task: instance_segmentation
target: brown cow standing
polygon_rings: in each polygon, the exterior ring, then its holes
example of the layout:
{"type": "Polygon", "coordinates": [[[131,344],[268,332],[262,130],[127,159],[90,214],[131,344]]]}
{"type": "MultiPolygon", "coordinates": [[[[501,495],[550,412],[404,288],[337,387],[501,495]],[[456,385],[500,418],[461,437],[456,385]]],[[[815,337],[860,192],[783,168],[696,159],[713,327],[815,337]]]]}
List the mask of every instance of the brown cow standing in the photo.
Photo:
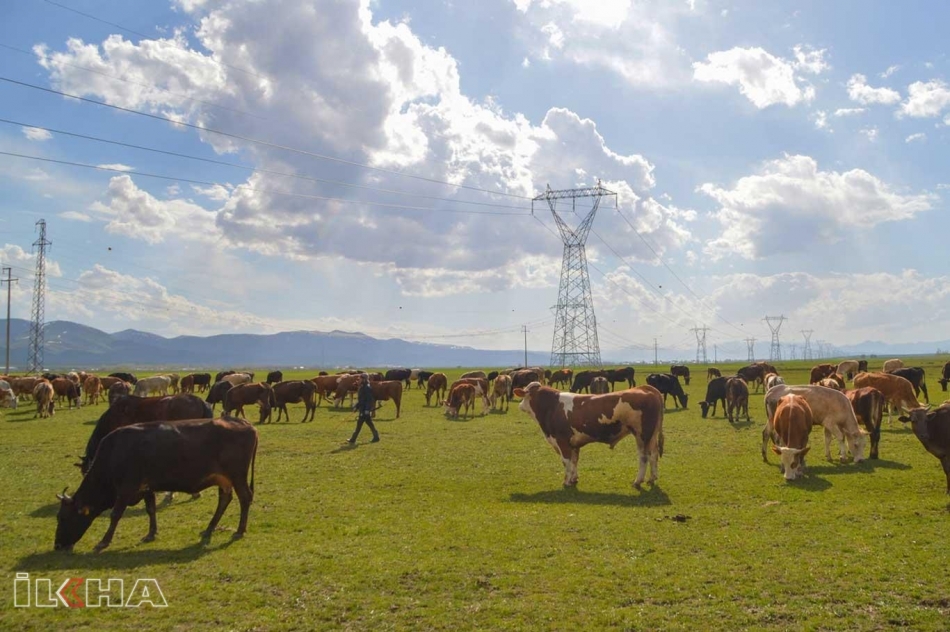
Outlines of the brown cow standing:
{"type": "Polygon", "coordinates": [[[83,383],[83,389],[87,400],[87,404],[92,405],[97,405],[98,403],[102,387],[100,378],[96,376],[91,375],[86,377],[85,381],[83,383]]]}
{"type": "Polygon", "coordinates": [[[727,380],[726,387],[726,413],[730,423],[735,423],[744,411],[747,421],[751,421],[748,409],[749,391],[746,382],[740,377],[732,377],[727,380]]]}
{"type": "Polygon", "coordinates": [[[308,416],[312,422],[315,416],[316,404],[315,399],[317,387],[311,380],[280,381],[273,385],[273,390],[275,405],[278,410],[278,417],[276,422],[280,422],[282,414],[286,416],[289,423],[289,413],[286,407],[288,403],[305,403],[305,413],[301,423],[308,422],[308,416]]]}
{"type": "Polygon", "coordinates": [[[633,485],[639,490],[645,478],[648,463],[651,471],[650,484],[658,479],[658,460],[663,452],[663,403],[661,394],[650,385],[603,395],[584,395],[562,392],[532,382],[526,389],[518,389],[514,394],[523,398],[519,408],[538,423],[547,440],[559,455],[564,466],[564,486],[575,486],[578,482],[577,466],[580,448],[589,443],[600,442],[612,447],[629,434],[635,435],[639,456],[639,471],[633,485]]]}
{"type": "Polygon", "coordinates": [[[436,394],[436,398],[437,404],[445,398],[447,387],[447,376],[443,373],[434,373],[427,379],[427,388],[425,396],[426,400],[426,406],[431,406],[431,398],[433,394],[436,394]]]}
{"type": "Polygon", "coordinates": [[[107,399],[110,406],[112,406],[119,397],[130,395],[132,389],[132,385],[119,379],[118,381],[110,385],[107,392],[107,399]]]}
{"type": "Polygon", "coordinates": [[[488,397],[490,391],[490,387],[487,379],[479,378],[461,378],[451,384],[448,389],[449,394],[453,390],[456,385],[463,383],[472,384],[475,388],[476,397],[481,397],[483,407],[482,414],[485,415],[490,408],[490,401],[488,397]]]}
{"type": "Polygon", "coordinates": [[[717,368],[711,367],[707,369],[707,383],[714,378],[721,377],[721,371],[717,368]]]}
{"type": "Polygon", "coordinates": [[[50,382],[44,379],[37,382],[34,387],[32,394],[37,406],[37,412],[34,417],[46,418],[55,415],[55,410],[54,391],[50,382]]]}
{"type": "Polygon", "coordinates": [[[811,369],[809,384],[816,384],[822,380],[836,373],[837,369],[837,366],[832,364],[820,364],[811,369]]]}
{"type": "Polygon", "coordinates": [[[569,369],[561,369],[553,372],[549,381],[550,385],[554,387],[564,384],[569,388],[573,375],[573,370],[569,369]]]}
{"type": "Polygon", "coordinates": [[[194,393],[194,376],[192,373],[181,378],[180,383],[180,393],[194,393]]]}
{"type": "Polygon", "coordinates": [[[329,402],[332,394],[336,389],[337,384],[341,376],[337,375],[328,375],[324,374],[310,379],[316,385],[317,391],[317,406],[325,399],[329,402]]]}
{"type": "Polygon", "coordinates": [[[232,411],[242,418],[246,418],[244,413],[243,406],[257,403],[260,408],[260,423],[270,419],[271,408],[275,405],[273,387],[265,383],[254,383],[252,384],[240,384],[230,389],[224,396],[223,409],[224,415],[230,415],[232,411]]]}
{"type": "Polygon", "coordinates": [[[891,415],[893,410],[899,410],[903,408],[912,409],[921,407],[914,393],[913,386],[908,380],[902,377],[886,373],[876,373],[861,373],[855,376],[854,383],[855,388],[872,387],[880,391],[890,405],[888,409],[888,419],[891,424],[891,415]]]}
{"type": "Polygon", "coordinates": [[[72,379],[60,377],[51,381],[55,396],[61,400],[66,399],[68,403],[68,408],[72,408],[74,404],[79,409],[81,402],[81,396],[79,387],[72,379]]]}
{"type": "Polygon", "coordinates": [[[376,402],[393,400],[396,410],[396,418],[398,419],[400,415],[402,394],[403,390],[403,380],[384,381],[370,382],[376,402]]]}
{"type": "MultiPolygon", "coordinates": [[[[467,414],[468,416],[469,409],[474,407],[474,399],[476,395],[476,386],[472,384],[464,382],[458,382],[452,387],[445,405],[445,414],[450,418],[457,419],[463,405],[466,411],[462,416],[463,420],[467,414]]],[[[474,417],[474,409],[472,413],[474,417]]]]}
{"type": "Polygon", "coordinates": [[[770,434],[773,444],[772,449],[781,459],[781,470],[786,480],[794,480],[804,474],[804,458],[810,448],[808,441],[813,422],[813,417],[811,409],[804,397],[792,393],[779,399],[775,412],[770,434]]]}
{"type": "Polygon", "coordinates": [[[334,407],[338,408],[343,406],[343,401],[349,393],[351,408],[353,404],[353,399],[357,392],[361,384],[362,374],[357,373],[344,375],[339,378],[334,395],[334,407]]]}

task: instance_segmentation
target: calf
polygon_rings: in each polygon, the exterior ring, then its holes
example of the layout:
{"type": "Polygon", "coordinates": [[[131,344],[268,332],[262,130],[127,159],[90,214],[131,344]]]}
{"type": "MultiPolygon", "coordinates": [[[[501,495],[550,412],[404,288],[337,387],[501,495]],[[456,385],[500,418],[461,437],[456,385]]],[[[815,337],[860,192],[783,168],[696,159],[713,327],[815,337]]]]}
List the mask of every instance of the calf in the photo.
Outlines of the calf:
{"type": "Polygon", "coordinates": [[[196,493],[215,485],[219,488],[218,506],[202,538],[209,539],[231,500],[233,490],[237,493],[241,508],[240,522],[234,537],[239,539],[245,532],[254,489],[254,465],[258,442],[257,431],[247,423],[229,419],[193,420],[137,424],[118,429],[104,438],[89,471],[72,497],[64,492],[58,496],[60,501],[54,545],[56,550],[70,550],[81,539],[95,518],[112,507],[110,526],[94,549],[97,553],[109,546],[125,509],[143,500],[149,519],[149,530],[143,541],[150,542],[157,536],[155,491],[196,493]]]}
{"type": "Polygon", "coordinates": [[[831,364],[820,364],[811,369],[809,384],[815,384],[835,373],[836,373],[837,367],[831,364]]]}
{"type": "Polygon", "coordinates": [[[91,375],[86,377],[85,381],[83,383],[83,390],[85,394],[88,405],[96,405],[98,404],[102,386],[100,378],[91,375]]]}
{"type": "Polygon", "coordinates": [[[276,405],[273,388],[270,384],[263,383],[241,384],[233,387],[225,394],[223,405],[224,416],[229,416],[233,410],[240,418],[245,418],[243,407],[250,404],[257,404],[260,408],[260,423],[269,420],[272,408],[276,405]]]}
{"type": "Polygon", "coordinates": [[[877,389],[869,387],[847,390],[845,394],[851,404],[857,419],[868,431],[871,445],[869,459],[879,459],[879,444],[883,412],[886,400],[883,394],[877,389]]]}
{"type": "Polygon", "coordinates": [[[740,377],[732,377],[727,380],[726,385],[726,413],[730,423],[735,423],[744,411],[747,421],[751,421],[749,415],[748,406],[749,394],[748,387],[744,380],[740,377]]]}
{"type": "Polygon", "coordinates": [[[688,367],[684,365],[672,365],[670,368],[670,375],[683,378],[684,383],[688,386],[690,382],[690,372],[688,367]]]}
{"type": "Polygon", "coordinates": [[[905,378],[911,383],[914,389],[915,395],[918,399],[922,390],[925,398],[925,402],[929,404],[929,394],[927,390],[925,371],[922,367],[902,367],[889,372],[893,375],[896,375],[905,378]]]}
{"type": "Polygon", "coordinates": [[[706,419],[710,406],[713,410],[713,416],[715,416],[718,404],[721,400],[724,413],[726,413],[726,386],[729,379],[732,378],[719,376],[708,382],[705,400],[699,403],[702,410],[702,417],[706,419]]]}
{"type": "Polygon", "coordinates": [[[721,371],[717,368],[711,367],[707,369],[707,384],[711,380],[722,376],[721,371]]]}
{"type": "MultiPolygon", "coordinates": [[[[507,413],[509,407],[511,391],[511,377],[506,375],[498,375],[494,380],[492,384],[492,390],[490,398],[491,408],[496,410],[496,403],[500,401],[504,404],[504,409],[507,413]]],[[[501,404],[497,408],[501,410],[501,404]]]]}
{"type": "Polygon", "coordinates": [[[653,483],[658,479],[658,460],[663,452],[663,402],[660,393],[654,387],[646,386],[598,396],[563,393],[534,382],[525,389],[517,389],[514,393],[522,399],[519,409],[529,415],[538,423],[546,439],[560,457],[564,467],[564,486],[577,486],[579,451],[584,445],[597,442],[613,447],[627,435],[635,435],[639,456],[639,470],[633,486],[641,488],[649,464],[651,475],[648,482],[653,483]]]}
{"type": "Polygon", "coordinates": [[[688,395],[683,390],[677,377],[667,374],[652,374],[647,377],[647,384],[655,388],[663,395],[664,406],[668,395],[673,395],[674,408],[687,408],[688,395]]]}
{"type": "Polygon", "coordinates": [[[612,390],[606,377],[597,377],[592,380],[589,390],[591,394],[604,394],[612,390]]]}
{"type": "Polygon", "coordinates": [[[812,411],[806,400],[802,397],[794,394],[789,394],[779,400],[776,408],[770,437],[773,443],[772,449],[781,459],[781,470],[786,480],[794,480],[804,474],[804,458],[809,450],[808,441],[813,421],[812,411]]]}
{"type": "Polygon", "coordinates": [[[911,410],[905,410],[903,415],[898,419],[905,423],[910,423],[914,433],[926,450],[940,461],[947,479],[947,494],[950,494],[950,405],[946,403],[930,411],[930,406],[924,407],[917,407],[911,410]]]}
{"type": "Polygon", "coordinates": [[[897,375],[886,373],[878,373],[861,373],[855,377],[854,384],[855,388],[872,387],[880,391],[890,405],[888,409],[888,419],[890,424],[892,411],[903,408],[912,409],[921,407],[914,394],[912,384],[906,379],[897,375]]]}
{"type": "Polygon", "coordinates": [[[461,383],[467,383],[472,384],[475,388],[475,393],[476,397],[480,397],[482,402],[483,407],[482,414],[485,415],[490,408],[490,401],[488,397],[489,392],[489,386],[487,379],[479,378],[461,378],[451,384],[448,389],[449,395],[455,386],[461,383]]]}
{"type": "Polygon", "coordinates": [[[842,392],[815,385],[801,386],[778,385],[766,393],[765,398],[767,422],[762,434],[762,459],[767,462],[767,446],[773,427],[774,413],[779,400],[789,394],[799,395],[805,398],[812,411],[814,425],[820,425],[824,428],[825,442],[825,457],[831,461],[830,443],[833,437],[838,440],[840,460],[845,461],[847,456],[846,447],[850,449],[854,462],[863,461],[866,442],[866,435],[859,429],[856,417],[848,398],[842,392]]]}
{"type": "Polygon", "coordinates": [[[288,423],[290,419],[286,404],[294,404],[303,402],[305,406],[305,413],[301,423],[308,422],[308,415],[311,422],[314,418],[316,407],[315,396],[317,386],[311,380],[295,380],[286,382],[280,381],[273,385],[274,404],[278,411],[278,417],[276,422],[280,422],[282,415],[286,416],[288,423]]]}
{"type": "Polygon", "coordinates": [[[110,433],[118,428],[139,423],[205,418],[212,419],[213,413],[210,406],[199,398],[190,394],[180,394],[173,396],[146,398],[127,395],[119,398],[99,417],[87,443],[84,453],[77,464],[84,475],[88,473],[90,465],[102,440],[110,433]]]}
{"type": "Polygon", "coordinates": [[[476,393],[476,388],[473,384],[462,382],[454,385],[450,392],[448,399],[445,403],[445,414],[450,418],[457,419],[461,410],[462,406],[466,409],[462,419],[467,415],[470,407],[474,407],[474,400],[476,393]]]}
{"type": "Polygon", "coordinates": [[[431,406],[431,397],[435,393],[437,403],[441,401],[445,398],[447,386],[447,376],[442,372],[431,374],[427,380],[427,385],[425,397],[426,401],[426,406],[431,406]]]}
{"type": "Polygon", "coordinates": [[[33,390],[32,395],[36,403],[37,412],[33,417],[47,418],[55,415],[55,404],[53,387],[49,381],[43,379],[36,383],[33,390]]]}

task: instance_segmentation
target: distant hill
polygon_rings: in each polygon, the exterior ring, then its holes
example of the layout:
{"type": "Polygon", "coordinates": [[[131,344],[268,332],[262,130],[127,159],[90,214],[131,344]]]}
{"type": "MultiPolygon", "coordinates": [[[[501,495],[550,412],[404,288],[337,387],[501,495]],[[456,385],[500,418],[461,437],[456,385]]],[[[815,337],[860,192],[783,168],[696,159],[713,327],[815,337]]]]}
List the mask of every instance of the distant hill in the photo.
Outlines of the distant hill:
{"type": "MultiPolygon", "coordinates": [[[[112,334],[84,325],[67,321],[51,321],[45,327],[45,363],[47,368],[143,367],[154,366],[183,367],[269,367],[406,366],[423,367],[482,366],[510,366],[523,362],[523,350],[501,351],[475,349],[470,347],[412,342],[396,339],[376,339],[357,332],[332,332],[298,331],[264,335],[248,334],[228,334],[205,337],[185,336],[166,338],[155,334],[129,329],[112,334]]],[[[11,318],[11,366],[26,367],[29,339],[29,321],[11,318]]],[[[529,352],[529,363],[542,364],[549,360],[548,354],[529,352]]],[[[0,346],[6,322],[0,319],[0,346]]]]}

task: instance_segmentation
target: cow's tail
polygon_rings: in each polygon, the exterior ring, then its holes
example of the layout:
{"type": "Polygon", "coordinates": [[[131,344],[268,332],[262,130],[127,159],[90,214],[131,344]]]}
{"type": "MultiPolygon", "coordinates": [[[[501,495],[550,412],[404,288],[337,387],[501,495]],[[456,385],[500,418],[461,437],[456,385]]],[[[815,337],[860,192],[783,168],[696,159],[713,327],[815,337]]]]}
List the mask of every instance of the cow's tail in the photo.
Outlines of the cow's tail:
{"type": "Polygon", "coordinates": [[[255,434],[255,438],[252,455],[251,466],[251,476],[249,484],[250,489],[252,498],[254,493],[254,482],[255,470],[256,454],[258,446],[258,439],[256,431],[255,434]]]}

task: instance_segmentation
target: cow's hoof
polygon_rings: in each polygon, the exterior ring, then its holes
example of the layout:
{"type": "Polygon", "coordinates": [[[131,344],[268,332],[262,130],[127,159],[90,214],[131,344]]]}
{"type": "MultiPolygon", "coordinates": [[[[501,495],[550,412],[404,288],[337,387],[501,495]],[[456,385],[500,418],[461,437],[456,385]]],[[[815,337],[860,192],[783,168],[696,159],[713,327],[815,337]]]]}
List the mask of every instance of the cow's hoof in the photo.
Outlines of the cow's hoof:
{"type": "Polygon", "coordinates": [[[206,530],[202,532],[201,532],[200,536],[201,540],[206,542],[211,540],[212,531],[206,530]]]}
{"type": "Polygon", "coordinates": [[[141,542],[144,543],[149,543],[154,541],[157,535],[153,534],[147,534],[146,536],[142,538],[141,542]]]}
{"type": "Polygon", "coordinates": [[[99,553],[106,549],[109,545],[109,543],[105,542],[100,542],[94,547],[93,552],[95,553],[99,553]]]}
{"type": "Polygon", "coordinates": [[[232,537],[232,540],[238,540],[243,538],[245,534],[244,532],[235,532],[232,537]]]}
{"type": "Polygon", "coordinates": [[[634,482],[633,485],[634,488],[640,491],[642,491],[642,483],[640,482],[634,482]]]}

